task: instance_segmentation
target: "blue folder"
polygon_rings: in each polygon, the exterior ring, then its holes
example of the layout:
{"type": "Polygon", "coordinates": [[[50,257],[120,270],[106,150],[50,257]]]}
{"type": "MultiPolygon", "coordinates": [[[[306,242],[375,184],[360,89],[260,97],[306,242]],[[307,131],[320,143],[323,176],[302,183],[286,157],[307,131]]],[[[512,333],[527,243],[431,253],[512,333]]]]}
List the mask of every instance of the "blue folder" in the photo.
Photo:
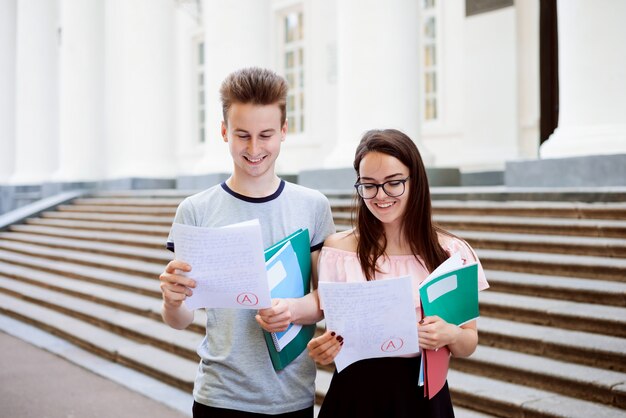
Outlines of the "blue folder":
{"type": "MultiPolygon", "coordinates": [[[[299,298],[309,293],[311,268],[310,243],[308,229],[300,229],[265,250],[266,267],[269,271],[274,268],[281,270],[280,282],[271,290],[271,298],[299,298]],[[280,262],[280,266],[275,265],[280,262]]],[[[282,370],[305,350],[308,343],[315,333],[316,328],[315,324],[301,326],[301,328],[292,330],[293,324],[285,331],[280,333],[272,333],[264,331],[264,335],[272,363],[275,370],[282,370]],[[298,333],[283,349],[279,347],[278,340],[294,330],[298,333]]],[[[272,280],[272,274],[268,274],[270,280],[272,280]]]]}

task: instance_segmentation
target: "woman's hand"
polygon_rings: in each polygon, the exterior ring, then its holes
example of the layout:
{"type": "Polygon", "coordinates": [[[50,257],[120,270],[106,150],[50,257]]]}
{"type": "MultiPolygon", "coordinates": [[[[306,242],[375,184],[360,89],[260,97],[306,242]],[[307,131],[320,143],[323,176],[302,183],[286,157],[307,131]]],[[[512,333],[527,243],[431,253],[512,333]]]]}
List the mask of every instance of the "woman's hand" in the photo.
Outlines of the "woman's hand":
{"type": "Polygon", "coordinates": [[[431,316],[423,318],[420,322],[418,326],[419,344],[422,349],[436,350],[444,346],[456,343],[462,331],[460,327],[449,323],[437,316],[431,316]]]}
{"type": "Polygon", "coordinates": [[[308,343],[307,347],[309,351],[309,356],[317,363],[321,365],[327,365],[333,362],[340,350],[343,344],[343,337],[339,336],[334,332],[327,331],[322,335],[313,339],[308,343]]]}

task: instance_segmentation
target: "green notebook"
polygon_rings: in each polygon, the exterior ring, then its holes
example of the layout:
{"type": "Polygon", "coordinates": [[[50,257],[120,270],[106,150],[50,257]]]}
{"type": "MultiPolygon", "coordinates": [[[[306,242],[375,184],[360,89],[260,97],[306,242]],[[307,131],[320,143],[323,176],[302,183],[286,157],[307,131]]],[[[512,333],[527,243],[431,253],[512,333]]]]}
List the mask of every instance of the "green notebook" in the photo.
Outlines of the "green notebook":
{"type": "MultiPolygon", "coordinates": [[[[268,271],[268,280],[276,286],[270,284],[271,298],[296,298],[304,296],[310,292],[311,259],[310,242],[308,229],[300,229],[265,250],[266,267],[268,271]]],[[[282,370],[305,350],[308,343],[315,333],[316,328],[315,324],[300,326],[292,324],[289,329],[281,333],[272,333],[263,331],[265,339],[273,366],[275,370],[282,370]],[[293,338],[282,348],[280,342],[284,341],[285,334],[288,338],[293,338]]]]}
{"type": "Polygon", "coordinates": [[[444,273],[422,284],[419,290],[422,307],[425,316],[437,315],[448,322],[459,326],[477,318],[479,314],[478,293],[478,264],[474,263],[444,273]]]}

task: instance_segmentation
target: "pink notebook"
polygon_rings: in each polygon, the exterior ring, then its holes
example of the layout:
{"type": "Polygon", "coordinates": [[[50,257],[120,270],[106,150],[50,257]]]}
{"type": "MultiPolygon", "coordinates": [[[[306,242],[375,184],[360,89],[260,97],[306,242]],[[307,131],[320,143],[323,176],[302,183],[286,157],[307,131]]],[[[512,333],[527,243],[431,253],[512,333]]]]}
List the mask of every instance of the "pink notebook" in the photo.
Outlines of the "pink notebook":
{"type": "Polygon", "coordinates": [[[422,354],[424,362],[424,396],[431,399],[439,392],[446,382],[450,357],[450,352],[447,347],[443,347],[436,351],[432,350],[423,350],[422,354]]]}

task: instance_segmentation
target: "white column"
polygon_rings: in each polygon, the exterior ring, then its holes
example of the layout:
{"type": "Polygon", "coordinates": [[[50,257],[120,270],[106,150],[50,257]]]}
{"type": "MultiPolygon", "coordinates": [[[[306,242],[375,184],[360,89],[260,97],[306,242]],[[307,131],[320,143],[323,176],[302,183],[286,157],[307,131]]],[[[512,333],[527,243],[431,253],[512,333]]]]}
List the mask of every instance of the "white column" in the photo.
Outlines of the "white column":
{"type": "Polygon", "coordinates": [[[272,61],[270,53],[270,24],[271,12],[269,0],[246,0],[230,1],[204,0],[202,9],[205,32],[205,76],[206,140],[202,156],[193,169],[193,173],[215,173],[232,171],[232,164],[227,145],[222,140],[220,132],[222,118],[222,110],[219,94],[219,89],[224,78],[233,71],[244,67],[257,66],[272,69],[272,61]]]}
{"type": "Polygon", "coordinates": [[[541,146],[541,156],[545,158],[602,154],[626,153],[626,94],[626,53],[624,53],[623,41],[626,37],[626,26],[623,21],[626,14],[626,3],[622,0],[559,0],[557,5],[559,48],[559,118],[558,127],[548,141],[541,146]]]}
{"type": "Polygon", "coordinates": [[[54,180],[67,182],[76,181],[99,180],[103,177],[105,161],[103,157],[104,79],[103,75],[104,55],[104,7],[103,0],[62,0],[60,17],[62,34],[60,49],[60,119],[59,169],[54,176],[54,180]]]}
{"type": "Polygon", "coordinates": [[[15,148],[15,93],[16,43],[16,0],[5,0],[0,3],[0,93],[0,139],[0,184],[6,182],[14,171],[15,148]]]}
{"type": "Polygon", "coordinates": [[[111,179],[134,177],[157,178],[174,177],[176,173],[174,126],[175,119],[174,106],[174,12],[175,2],[168,0],[106,0],[105,5],[105,136],[107,167],[106,178],[111,179]]]}
{"type": "Polygon", "coordinates": [[[517,30],[517,64],[518,70],[517,89],[518,101],[517,105],[518,115],[518,158],[537,158],[539,151],[540,132],[539,125],[540,112],[539,83],[539,0],[527,0],[515,2],[517,30]]]}
{"type": "Polygon", "coordinates": [[[59,40],[58,25],[58,0],[17,0],[16,81],[16,138],[15,171],[9,182],[16,184],[33,184],[49,181],[58,164],[58,44],[59,40]]]}
{"type": "Polygon", "coordinates": [[[202,156],[203,144],[200,139],[199,128],[199,96],[198,81],[199,75],[198,57],[199,43],[203,36],[201,19],[196,10],[183,9],[184,3],[180,3],[177,9],[176,17],[175,72],[175,89],[176,101],[175,110],[176,114],[175,133],[177,174],[182,175],[191,172],[197,161],[202,156]]]}
{"type": "Polygon", "coordinates": [[[431,160],[430,156],[420,141],[419,116],[419,47],[418,2],[413,0],[390,0],[385,2],[374,0],[338,0],[338,141],[330,156],[325,161],[326,167],[351,167],[356,147],[363,133],[372,128],[394,128],[403,131],[416,142],[425,160],[431,160]]]}

